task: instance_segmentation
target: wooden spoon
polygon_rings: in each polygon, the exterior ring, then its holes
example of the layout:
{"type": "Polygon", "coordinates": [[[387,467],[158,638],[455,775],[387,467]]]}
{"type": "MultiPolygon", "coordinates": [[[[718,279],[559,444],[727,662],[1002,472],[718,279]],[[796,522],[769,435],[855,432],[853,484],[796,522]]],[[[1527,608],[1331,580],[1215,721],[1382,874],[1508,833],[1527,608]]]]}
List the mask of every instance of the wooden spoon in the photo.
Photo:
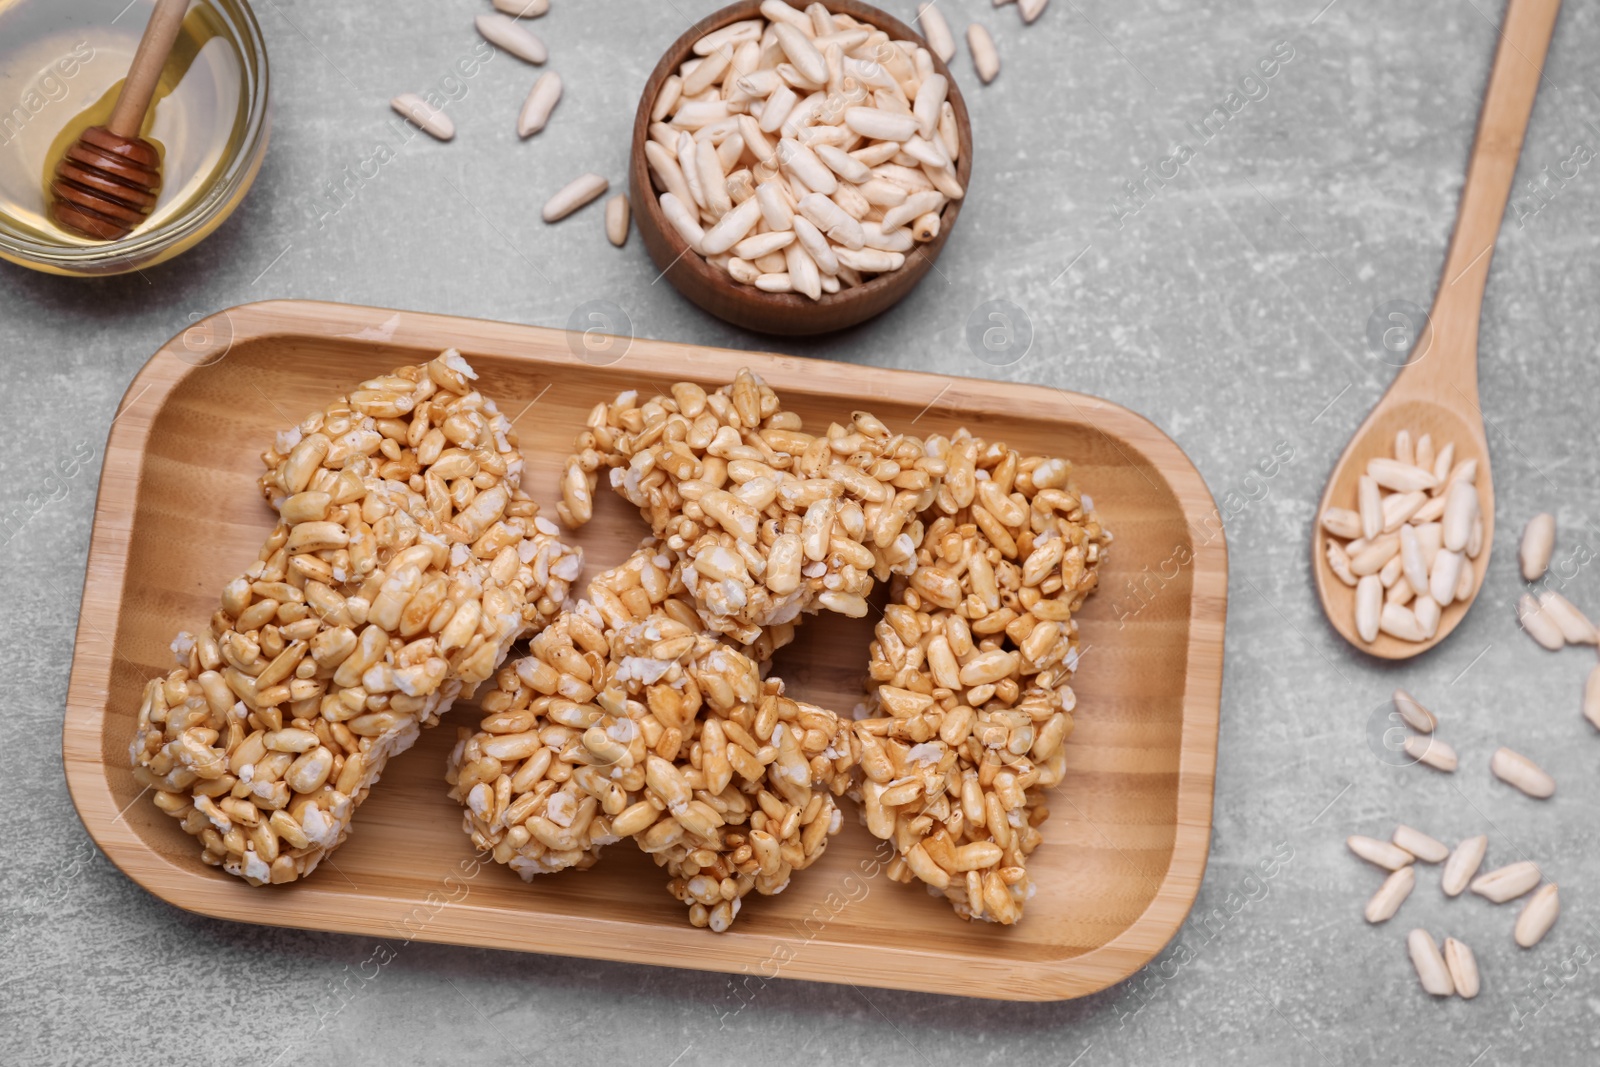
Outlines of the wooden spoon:
{"type": "Polygon", "coordinates": [[[50,217],[61,227],[80,236],[102,240],[116,240],[129,234],[154,208],[161,187],[160,156],[154,145],[138,136],[163,67],[181,27],[189,0],[157,0],[108,124],[89,128],[68,150],[54,172],[50,217]]]}
{"type": "Polygon", "coordinates": [[[1422,329],[1406,365],[1352,438],[1330,476],[1313,524],[1313,571],[1324,611],[1335,629],[1354,646],[1381,659],[1406,659],[1429,649],[1449,635],[1465,615],[1482,584],[1490,556],[1494,521],[1494,496],[1477,381],[1477,342],[1481,305],[1492,256],[1561,0],[1509,0],[1459,205],[1457,221],[1428,323],[1422,329]],[[1477,459],[1477,488],[1483,521],[1482,550],[1472,564],[1472,592],[1446,607],[1433,637],[1418,643],[1381,633],[1370,644],[1361,640],[1355,626],[1355,590],[1335,576],[1326,558],[1326,536],[1319,518],[1328,507],[1356,508],[1357,482],[1372,458],[1393,456],[1396,433],[1408,429],[1415,439],[1430,433],[1436,449],[1454,442],[1456,460],[1477,459]]]}

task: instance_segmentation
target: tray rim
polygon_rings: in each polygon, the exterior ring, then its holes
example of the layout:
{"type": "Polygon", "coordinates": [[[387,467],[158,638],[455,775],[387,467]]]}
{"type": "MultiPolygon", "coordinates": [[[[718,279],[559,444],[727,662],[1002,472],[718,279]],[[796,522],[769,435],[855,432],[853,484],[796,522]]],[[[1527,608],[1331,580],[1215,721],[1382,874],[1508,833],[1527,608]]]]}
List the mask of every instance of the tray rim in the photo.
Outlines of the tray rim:
{"type": "MultiPolygon", "coordinates": [[[[589,367],[557,343],[555,360],[520,352],[517,341],[529,337],[566,338],[570,331],[466,317],[319,301],[273,300],[236,305],[198,321],[163,344],[132,379],[110,425],[99,482],[63,723],[63,756],[70,797],[93,841],[122,872],[153,895],[188,912],[234,921],[352,935],[392,935],[396,925],[382,921],[381,908],[330,914],[304,908],[294,917],[262,917],[244,904],[257,889],[189,894],[185,890],[217,887],[217,882],[147,849],[121,818],[144,793],[119,811],[99,748],[78,739],[104,737],[114,654],[110,636],[119,628],[134,512],[107,499],[106,486],[117,479],[138,493],[139,474],[155,418],[188,375],[223,358],[210,358],[215,345],[309,336],[364,340],[350,335],[379,323],[397,327],[380,344],[442,348],[469,334],[474,348],[499,358],[559,366],[589,367]],[[330,322],[349,327],[349,333],[331,332],[330,322]]],[[[1056,1001],[1091,995],[1134,974],[1176,936],[1193,905],[1209,859],[1224,653],[1228,566],[1225,531],[1194,541],[1172,856],[1153,897],[1137,918],[1108,942],[1068,959],[1041,961],[981,960],[988,981],[966,983],[965,995],[1017,1001],[1056,1001]]],[[[904,395],[904,386],[923,383],[933,405],[959,385],[961,397],[997,400],[1045,389],[1073,406],[1072,421],[1082,421],[1159,468],[1191,533],[1215,512],[1215,502],[1194,464],[1176,443],[1149,420],[1122,405],[1054,387],[858,365],[813,358],[649,340],[695,353],[694,378],[728,378],[753,360],[774,384],[806,377],[808,367],[828,370],[805,379],[804,390],[841,399],[904,395]]],[[[549,935],[549,942],[517,943],[493,935],[497,909],[462,901],[448,906],[455,919],[409,932],[411,940],[738,973],[726,951],[695,953],[654,925],[588,916],[580,922],[529,913],[535,935],[549,935]]],[[[876,948],[883,958],[872,967],[841,978],[838,954],[858,951],[846,945],[818,945],[767,933],[743,935],[737,929],[716,937],[720,947],[748,947],[752,960],[772,955],[774,945],[798,949],[778,977],[948,994],[921,965],[948,958],[947,953],[904,946],[876,948]]],[[[343,899],[380,903],[395,899],[381,893],[360,891],[343,899]]]]}

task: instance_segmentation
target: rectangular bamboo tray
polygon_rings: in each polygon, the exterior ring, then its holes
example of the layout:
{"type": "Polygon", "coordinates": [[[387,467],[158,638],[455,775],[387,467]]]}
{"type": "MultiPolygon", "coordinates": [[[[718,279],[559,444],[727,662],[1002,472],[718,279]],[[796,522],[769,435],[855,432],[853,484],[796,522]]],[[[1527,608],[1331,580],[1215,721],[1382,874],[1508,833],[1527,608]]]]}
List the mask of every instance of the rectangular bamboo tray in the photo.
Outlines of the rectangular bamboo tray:
{"type": "MultiPolygon", "coordinates": [[[[1205,869],[1211,823],[1226,600],[1226,552],[1214,505],[1197,471],[1173,442],[1143,418],[1102,400],[1057,390],[641,340],[614,342],[604,365],[575,333],[482,321],[309,302],[270,302],[237,307],[197,324],[156,353],[130,386],[106,447],[63,731],[70,794],[95,841],[129,877],[164,900],[195,912],[237,921],[733,972],[1020,1000],[1056,1000],[1089,994],[1131,975],[1170,940],[1189,910],[1205,869]],[[170,668],[174,634],[206,625],[223,584],[252,561],[274,518],[256,490],[260,452],[284,429],[373,374],[459,348],[516,427],[529,465],[525,484],[552,517],[561,460],[592,405],[628,388],[650,394],[686,377],[713,387],[749,365],[813,426],[868,408],[894,428],[927,435],[964,426],[1022,449],[1066,455],[1116,539],[1096,594],[1082,616],[1083,654],[1067,778],[1052,796],[1044,843],[1030,861],[1039,892],[1016,927],[963,922],[941,901],[882,876],[883,852],[851,812],[821,861],[774,898],[752,896],[729,934],[692,929],[650,860],[626,842],[611,847],[594,870],[538,878],[531,886],[499,864],[477,863],[441,774],[457,725],[476,723],[476,707],[463,703],[394,764],[358,814],[350,840],[307,881],[258,889],[201,864],[195,842],[148,801],[130,774],[127,753],[143,681],[170,668]]],[[[860,701],[872,619],[814,616],[775,667],[797,697],[847,712],[860,701]]],[[[631,506],[602,490],[593,522],[574,537],[587,551],[585,578],[623,559],[646,530],[631,506]]]]}

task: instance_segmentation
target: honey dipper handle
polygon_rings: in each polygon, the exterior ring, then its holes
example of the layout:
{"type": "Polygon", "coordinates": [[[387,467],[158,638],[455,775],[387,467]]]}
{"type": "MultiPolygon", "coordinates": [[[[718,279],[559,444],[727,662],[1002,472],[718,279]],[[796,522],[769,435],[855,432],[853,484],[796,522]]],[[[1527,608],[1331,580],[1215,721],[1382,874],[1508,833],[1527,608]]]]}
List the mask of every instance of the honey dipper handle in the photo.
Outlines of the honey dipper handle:
{"type": "Polygon", "coordinates": [[[139,137],[145,114],[153,96],[162,68],[179,32],[189,0],[157,0],[154,7],[107,127],[113,134],[130,139],[139,137]]]}
{"type": "Polygon", "coordinates": [[[1499,232],[1561,0],[1508,0],[1497,50],[1484,99],[1454,231],[1434,307],[1435,327],[1448,326],[1438,320],[1459,316],[1470,318],[1474,337],[1494,244],[1499,232]]]}

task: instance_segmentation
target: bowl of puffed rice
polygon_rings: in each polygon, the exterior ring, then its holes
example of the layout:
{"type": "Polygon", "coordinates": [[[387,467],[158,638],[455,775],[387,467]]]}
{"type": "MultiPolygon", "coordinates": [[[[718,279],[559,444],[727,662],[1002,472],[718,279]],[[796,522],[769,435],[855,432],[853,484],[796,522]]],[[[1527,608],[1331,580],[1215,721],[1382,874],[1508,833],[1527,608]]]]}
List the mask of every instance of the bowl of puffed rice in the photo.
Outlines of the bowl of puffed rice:
{"type": "Polygon", "coordinates": [[[655,263],[682,294],[712,315],[754,331],[788,335],[821,334],[854,325],[885,311],[907,295],[933,267],[955,225],[971,174],[972,141],[969,115],[950,71],[911,28],[875,7],[852,0],[804,4],[798,0],[741,0],[701,20],[668,48],[646,84],[635,119],[629,182],[634,219],[655,263]]]}

